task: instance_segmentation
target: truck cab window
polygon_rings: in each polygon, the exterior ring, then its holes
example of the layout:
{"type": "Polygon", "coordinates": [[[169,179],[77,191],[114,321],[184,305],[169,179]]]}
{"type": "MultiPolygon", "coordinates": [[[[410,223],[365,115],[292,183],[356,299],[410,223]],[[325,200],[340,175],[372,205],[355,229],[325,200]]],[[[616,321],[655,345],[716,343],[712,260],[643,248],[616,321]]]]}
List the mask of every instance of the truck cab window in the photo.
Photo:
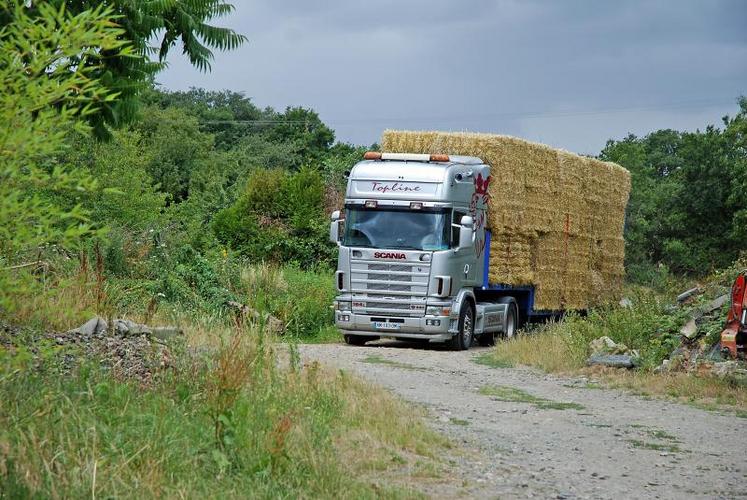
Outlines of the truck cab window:
{"type": "Polygon", "coordinates": [[[451,246],[455,249],[458,245],[459,241],[459,237],[461,225],[461,220],[463,216],[468,215],[467,211],[463,210],[455,210],[452,212],[451,235],[451,246]]]}
{"type": "Polygon", "coordinates": [[[445,209],[429,209],[415,210],[396,208],[386,208],[368,209],[357,206],[349,206],[346,211],[344,245],[349,246],[388,249],[407,249],[431,251],[444,250],[449,249],[449,212],[445,209]]]}

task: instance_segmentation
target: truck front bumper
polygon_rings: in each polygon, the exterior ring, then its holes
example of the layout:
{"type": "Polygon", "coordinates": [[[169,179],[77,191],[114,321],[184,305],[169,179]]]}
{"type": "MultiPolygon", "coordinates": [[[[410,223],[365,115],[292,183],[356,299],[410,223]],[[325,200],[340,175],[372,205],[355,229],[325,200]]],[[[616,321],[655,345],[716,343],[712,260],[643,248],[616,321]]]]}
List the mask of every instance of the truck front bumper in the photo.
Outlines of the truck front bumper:
{"type": "Polygon", "coordinates": [[[428,340],[432,342],[444,342],[450,340],[453,335],[449,330],[451,318],[447,316],[434,316],[390,318],[397,321],[398,329],[377,329],[371,315],[356,314],[346,311],[336,311],[335,318],[335,323],[344,335],[373,336],[428,340]]]}

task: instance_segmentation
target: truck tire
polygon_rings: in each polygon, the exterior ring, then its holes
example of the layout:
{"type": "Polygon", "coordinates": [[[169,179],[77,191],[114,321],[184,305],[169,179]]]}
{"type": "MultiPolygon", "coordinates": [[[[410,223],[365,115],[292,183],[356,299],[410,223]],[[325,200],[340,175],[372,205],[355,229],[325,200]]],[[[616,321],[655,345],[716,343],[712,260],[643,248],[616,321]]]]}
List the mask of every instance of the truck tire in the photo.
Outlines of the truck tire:
{"type": "Polygon", "coordinates": [[[514,337],[518,329],[519,321],[518,305],[515,300],[511,297],[507,297],[509,306],[508,304],[506,323],[506,330],[500,335],[505,339],[510,339],[514,337]]]}
{"type": "Polygon", "coordinates": [[[378,340],[379,337],[368,336],[350,335],[344,335],[345,344],[357,346],[361,346],[365,345],[365,343],[369,341],[378,340]]]}
{"type": "MultiPolygon", "coordinates": [[[[506,331],[499,334],[502,338],[509,339],[514,337],[518,328],[519,320],[518,305],[513,297],[507,296],[509,297],[501,297],[496,303],[507,303],[506,331]]],[[[482,333],[478,339],[481,346],[491,346],[495,345],[496,339],[496,333],[482,333]]]]}
{"type": "Polygon", "coordinates": [[[466,350],[471,346],[474,335],[474,310],[470,303],[465,303],[460,311],[458,323],[458,333],[450,340],[450,347],[454,350],[466,350]]]}

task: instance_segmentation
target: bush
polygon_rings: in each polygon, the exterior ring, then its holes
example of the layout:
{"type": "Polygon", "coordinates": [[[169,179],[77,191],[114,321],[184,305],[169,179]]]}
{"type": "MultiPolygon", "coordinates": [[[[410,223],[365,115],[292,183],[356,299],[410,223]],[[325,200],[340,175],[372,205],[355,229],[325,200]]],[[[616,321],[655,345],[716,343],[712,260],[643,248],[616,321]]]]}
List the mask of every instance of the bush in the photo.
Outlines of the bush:
{"type": "Polygon", "coordinates": [[[569,355],[577,366],[582,366],[589,355],[589,345],[591,341],[602,336],[608,336],[617,343],[623,343],[628,347],[639,351],[644,366],[651,368],[659,365],[679,343],[678,331],[683,322],[684,315],[672,315],[666,311],[660,297],[651,291],[638,290],[629,297],[632,303],[632,307],[622,307],[618,306],[595,309],[589,312],[586,318],[574,313],[569,314],[561,321],[550,327],[548,333],[560,336],[568,348],[569,355]]]}
{"type": "Polygon", "coordinates": [[[152,295],[163,294],[164,300],[179,305],[184,309],[194,312],[222,308],[230,300],[236,300],[235,295],[230,292],[228,288],[225,273],[221,272],[217,259],[209,259],[196,251],[190,245],[184,245],[171,254],[161,250],[151,259],[154,280],[151,286],[152,295]]]}
{"type": "Polygon", "coordinates": [[[336,293],[331,275],[328,271],[305,270],[292,266],[281,268],[271,265],[263,264],[248,266],[242,269],[241,274],[242,293],[251,306],[263,313],[270,313],[282,321],[286,326],[286,335],[307,339],[318,337],[321,333],[334,325],[332,312],[330,308],[336,293]]]}
{"type": "Polygon", "coordinates": [[[323,371],[318,365],[283,367],[262,342],[261,331],[233,331],[216,353],[203,360],[178,349],[171,352],[171,369],[158,373],[145,388],[115,377],[93,361],[62,377],[51,359],[42,366],[31,362],[28,349],[9,357],[0,349],[0,480],[0,491],[11,498],[84,497],[200,497],[243,498],[248,493],[257,498],[339,497],[341,491],[353,498],[412,497],[414,492],[371,485],[363,472],[370,472],[372,460],[399,470],[430,459],[441,451],[442,441],[413,418],[413,410],[389,395],[340,373],[323,371]],[[361,452],[361,436],[371,448],[361,452]],[[404,457],[393,463],[391,456],[404,457]]]}
{"type": "Polygon", "coordinates": [[[247,186],[243,194],[233,205],[218,212],[212,223],[212,230],[220,242],[255,262],[293,263],[303,268],[311,268],[321,264],[331,266],[334,261],[335,247],[328,242],[328,224],[323,214],[325,189],[321,176],[315,169],[303,168],[295,174],[287,175],[279,171],[261,169],[254,172],[247,181],[247,186]]]}

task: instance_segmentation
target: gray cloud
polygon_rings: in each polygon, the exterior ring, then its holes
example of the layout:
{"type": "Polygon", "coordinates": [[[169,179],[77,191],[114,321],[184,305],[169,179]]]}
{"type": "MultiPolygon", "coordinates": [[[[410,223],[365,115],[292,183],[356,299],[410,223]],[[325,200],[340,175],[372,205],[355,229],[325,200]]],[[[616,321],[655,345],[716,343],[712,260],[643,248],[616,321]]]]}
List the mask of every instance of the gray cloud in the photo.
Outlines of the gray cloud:
{"type": "Polygon", "coordinates": [[[166,88],[185,89],[191,86],[242,91],[261,106],[312,106],[336,131],[338,139],[365,145],[378,140],[382,128],[470,130],[514,134],[576,151],[597,153],[609,137],[619,138],[630,132],[641,134],[660,128],[692,129],[719,122],[722,115],[735,111],[735,98],[747,90],[747,1],[647,1],[603,2],[588,0],[548,1],[435,0],[327,1],[235,1],[237,11],[221,23],[245,33],[250,42],[236,52],[216,54],[212,74],[200,74],[180,57],[171,57],[170,68],[158,78],[166,88]]]}

